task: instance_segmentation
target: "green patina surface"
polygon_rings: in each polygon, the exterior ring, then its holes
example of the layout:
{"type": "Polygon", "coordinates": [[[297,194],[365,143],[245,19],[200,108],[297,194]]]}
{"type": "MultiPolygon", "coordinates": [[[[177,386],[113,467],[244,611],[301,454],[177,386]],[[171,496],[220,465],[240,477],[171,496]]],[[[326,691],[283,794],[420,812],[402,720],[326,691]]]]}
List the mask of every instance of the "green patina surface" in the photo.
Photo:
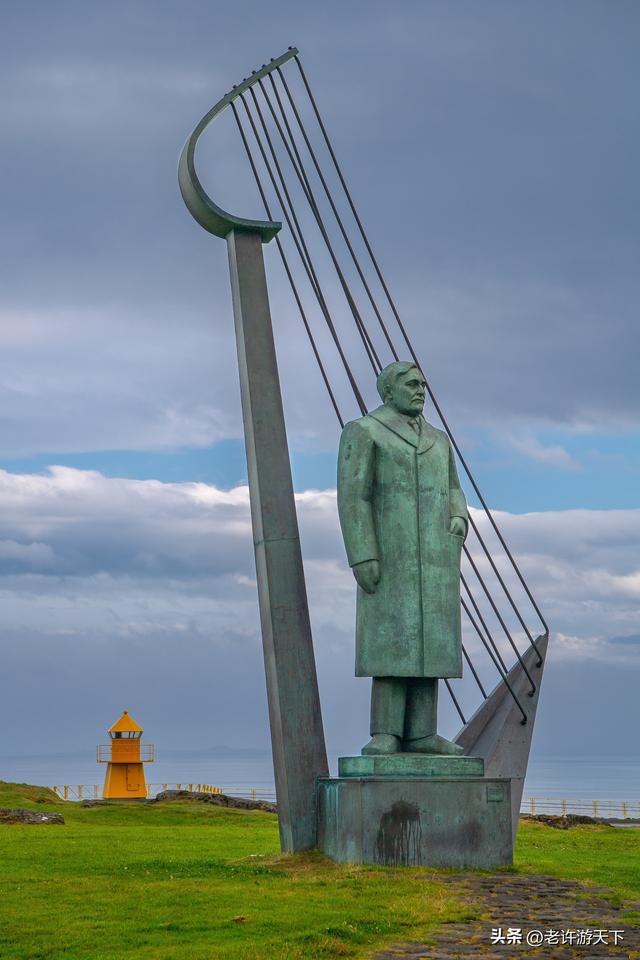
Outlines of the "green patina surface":
{"type": "Polygon", "coordinates": [[[447,437],[422,419],[420,436],[408,424],[406,418],[384,404],[367,416],[346,426],[341,439],[338,480],[340,518],[350,565],[377,559],[381,576],[373,592],[358,589],[356,643],[356,674],[360,676],[456,677],[462,674],[460,626],[459,569],[462,538],[449,532],[452,510],[459,515],[465,510],[447,437]]]}
{"type": "Polygon", "coordinates": [[[391,368],[379,391],[385,402],[365,417],[347,424],[342,434],[338,466],[338,506],[347,555],[358,582],[356,644],[356,674],[361,676],[456,677],[462,674],[460,622],[460,556],[467,519],[467,510],[447,436],[423,419],[424,378],[411,364],[394,364],[390,367],[410,369],[398,372],[391,368]],[[377,563],[377,576],[363,580],[359,567],[377,563]]]}
{"type": "Polygon", "coordinates": [[[365,775],[322,780],[318,783],[318,847],[336,861],[346,863],[364,863],[394,866],[470,867],[484,869],[511,865],[512,859],[510,781],[469,776],[450,777],[378,776],[365,775]]]}
{"type": "Polygon", "coordinates": [[[397,753],[389,755],[375,755],[344,757],[338,759],[339,777],[382,776],[405,777],[463,777],[467,776],[480,777],[484,776],[484,762],[482,758],[397,753]]]}
{"type": "Polygon", "coordinates": [[[437,679],[462,676],[462,652],[460,610],[460,558],[468,524],[468,513],[448,436],[428,423],[422,415],[427,381],[414,363],[402,361],[388,365],[377,377],[377,388],[383,404],[364,417],[345,425],[340,442],[337,485],[339,515],[348,560],[358,585],[356,623],[356,675],[373,677],[370,731],[372,739],[362,752],[368,755],[387,755],[405,751],[428,754],[457,754],[462,749],[437,735],[437,679]]]}
{"type": "Polygon", "coordinates": [[[200,121],[185,144],[179,160],[178,177],[180,189],[186,206],[194,218],[204,229],[220,238],[226,238],[231,231],[257,233],[266,244],[281,230],[282,223],[274,221],[261,221],[239,217],[229,213],[216,204],[205,190],[195,170],[195,153],[198,140],[210,123],[224,111],[235,100],[261,80],[297,55],[298,50],[292,46],[287,52],[263,67],[237,85],[219,101],[214,106],[200,121]]]}

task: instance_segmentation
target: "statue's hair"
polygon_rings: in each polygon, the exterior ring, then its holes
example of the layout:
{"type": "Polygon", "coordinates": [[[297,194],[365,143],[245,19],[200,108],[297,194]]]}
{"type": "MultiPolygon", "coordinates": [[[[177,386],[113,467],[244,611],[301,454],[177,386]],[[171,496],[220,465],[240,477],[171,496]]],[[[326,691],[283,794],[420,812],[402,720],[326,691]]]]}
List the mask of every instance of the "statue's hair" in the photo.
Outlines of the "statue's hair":
{"type": "Polygon", "coordinates": [[[408,372],[412,369],[419,369],[415,363],[408,361],[397,361],[386,366],[379,374],[376,381],[376,386],[381,399],[385,403],[387,388],[390,388],[397,378],[399,376],[408,372]]]}

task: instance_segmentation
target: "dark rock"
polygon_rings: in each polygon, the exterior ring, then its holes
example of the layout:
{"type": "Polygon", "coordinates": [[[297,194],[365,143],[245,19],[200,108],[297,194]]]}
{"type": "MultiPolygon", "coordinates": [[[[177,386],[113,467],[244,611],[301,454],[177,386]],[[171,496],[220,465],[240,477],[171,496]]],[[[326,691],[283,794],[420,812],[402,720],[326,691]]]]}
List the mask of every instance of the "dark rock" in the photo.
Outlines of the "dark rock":
{"type": "Polygon", "coordinates": [[[206,803],[218,806],[250,810],[259,810],[276,814],[277,808],[275,804],[261,800],[253,800],[228,796],[223,794],[216,794],[183,790],[167,790],[159,793],[147,802],[154,803],[159,801],[190,800],[206,803]]]}
{"type": "Polygon", "coordinates": [[[545,814],[521,816],[521,820],[534,821],[558,829],[568,829],[571,827],[584,824],[611,826],[610,822],[601,818],[595,818],[584,815],[572,814],[568,814],[560,816],[545,814]]]}
{"type": "Polygon", "coordinates": [[[63,815],[56,813],[43,813],[23,808],[0,808],[0,824],[64,824],[65,820],[63,815]]]}

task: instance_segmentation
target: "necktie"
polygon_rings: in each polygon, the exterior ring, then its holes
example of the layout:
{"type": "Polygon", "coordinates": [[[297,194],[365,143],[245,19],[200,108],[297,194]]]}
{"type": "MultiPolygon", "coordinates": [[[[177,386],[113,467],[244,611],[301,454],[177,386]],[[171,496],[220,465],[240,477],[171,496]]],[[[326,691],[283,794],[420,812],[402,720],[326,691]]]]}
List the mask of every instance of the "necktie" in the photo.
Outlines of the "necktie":
{"type": "Polygon", "coordinates": [[[420,418],[419,417],[415,418],[409,419],[409,423],[416,433],[420,436],[421,429],[420,418]]]}

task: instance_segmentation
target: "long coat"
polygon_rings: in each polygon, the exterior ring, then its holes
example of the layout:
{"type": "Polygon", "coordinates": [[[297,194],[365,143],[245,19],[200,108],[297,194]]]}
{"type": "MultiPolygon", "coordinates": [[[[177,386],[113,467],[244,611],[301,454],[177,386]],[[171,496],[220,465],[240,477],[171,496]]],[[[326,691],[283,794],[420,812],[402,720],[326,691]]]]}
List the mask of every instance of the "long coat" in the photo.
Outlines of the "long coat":
{"type": "Polygon", "coordinates": [[[460,612],[460,560],[463,538],[449,532],[451,517],[468,518],[466,504],[458,479],[454,458],[447,436],[422,418],[419,436],[406,418],[385,404],[371,413],[346,425],[341,436],[338,469],[338,509],[349,565],[375,559],[380,563],[380,582],[372,595],[357,587],[356,676],[457,677],[462,675],[460,612]]]}

